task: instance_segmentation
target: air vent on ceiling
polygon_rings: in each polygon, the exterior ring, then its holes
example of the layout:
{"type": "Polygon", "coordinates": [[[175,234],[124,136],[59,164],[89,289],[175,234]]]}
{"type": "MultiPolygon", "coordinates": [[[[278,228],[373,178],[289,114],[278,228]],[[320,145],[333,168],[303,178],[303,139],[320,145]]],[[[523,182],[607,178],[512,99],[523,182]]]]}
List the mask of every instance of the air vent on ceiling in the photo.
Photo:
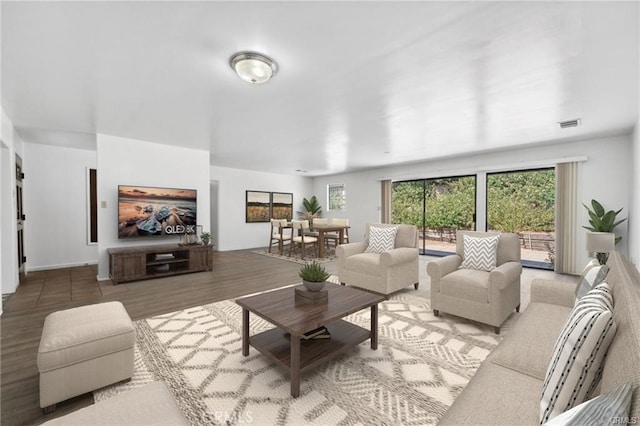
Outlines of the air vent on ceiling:
{"type": "Polygon", "coordinates": [[[579,118],[577,119],[570,120],[559,122],[558,123],[561,129],[569,128],[574,127],[578,127],[580,124],[581,120],[579,118]]]}

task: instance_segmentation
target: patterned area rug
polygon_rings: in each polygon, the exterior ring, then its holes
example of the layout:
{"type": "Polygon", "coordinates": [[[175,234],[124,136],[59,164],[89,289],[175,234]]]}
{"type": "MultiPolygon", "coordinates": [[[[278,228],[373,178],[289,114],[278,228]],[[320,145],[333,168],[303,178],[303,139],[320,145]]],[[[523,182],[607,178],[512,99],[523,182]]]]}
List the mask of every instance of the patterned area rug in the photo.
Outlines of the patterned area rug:
{"type": "MultiPolygon", "coordinates": [[[[427,299],[400,292],[379,305],[379,350],[371,350],[369,341],[301,376],[301,397],[290,397],[290,384],[286,373],[252,347],[247,358],[241,355],[241,308],[233,301],[225,301],[172,313],[136,322],[137,338],[136,372],[131,382],[108,387],[94,393],[96,402],[150,381],[161,380],[167,384],[186,418],[194,425],[251,423],[263,425],[338,424],[397,424],[418,425],[435,424],[470,379],[480,364],[511,327],[506,323],[500,336],[493,334],[491,327],[448,316],[434,317],[427,299]]],[[[370,309],[347,316],[349,321],[368,329],[370,309]]],[[[252,335],[274,326],[252,314],[250,325],[252,335]]]]}
{"type": "Polygon", "coordinates": [[[302,259],[299,249],[294,251],[290,258],[288,254],[288,247],[284,248],[283,255],[278,254],[277,247],[272,248],[272,253],[269,253],[267,249],[253,250],[253,252],[259,254],[282,260],[303,264],[313,261],[320,264],[330,262],[336,259],[334,247],[325,247],[325,257],[321,258],[317,258],[315,248],[313,247],[307,247],[305,251],[305,259],[302,259]]]}

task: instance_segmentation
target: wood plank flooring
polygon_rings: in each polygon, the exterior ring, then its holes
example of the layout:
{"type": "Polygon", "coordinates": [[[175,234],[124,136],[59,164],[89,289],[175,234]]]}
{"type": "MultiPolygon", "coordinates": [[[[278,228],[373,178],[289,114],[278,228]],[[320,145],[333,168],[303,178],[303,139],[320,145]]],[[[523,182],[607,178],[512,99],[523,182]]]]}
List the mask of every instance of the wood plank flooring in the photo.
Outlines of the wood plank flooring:
{"type": "MultiPolygon", "coordinates": [[[[213,271],[129,283],[113,286],[110,281],[96,282],[97,266],[90,266],[29,273],[16,292],[3,303],[4,312],[0,320],[1,331],[0,348],[0,424],[5,425],[28,425],[39,424],[54,417],[60,416],[92,403],[92,397],[90,393],[60,404],[54,413],[44,416],[39,405],[39,387],[36,357],[45,316],[52,312],[78,306],[117,300],[122,302],[134,321],[191,307],[233,298],[300,282],[298,272],[301,265],[256,254],[249,250],[214,252],[213,271]]],[[[525,270],[523,274],[522,300],[523,311],[529,300],[528,290],[531,279],[538,278],[576,280],[573,276],[561,275],[548,271],[525,270]]],[[[426,264],[430,258],[420,256],[420,289],[416,291],[408,287],[411,294],[429,297],[429,280],[426,274],[426,264]]],[[[337,273],[337,262],[331,262],[324,265],[329,273],[337,273]]]]}
{"type": "MultiPolygon", "coordinates": [[[[52,312],[89,304],[111,301],[121,301],[134,321],[161,314],[223,300],[299,282],[298,271],[301,265],[259,255],[247,250],[226,252],[214,252],[213,271],[128,283],[115,286],[109,281],[96,282],[97,266],[92,266],[33,272],[29,273],[15,293],[5,301],[1,321],[1,333],[0,421],[2,425],[23,425],[38,424],[92,403],[92,396],[88,394],[60,404],[52,415],[44,416],[39,405],[39,387],[36,357],[45,316],[52,312]]],[[[335,272],[335,266],[334,262],[325,265],[329,272],[335,272]]]]}

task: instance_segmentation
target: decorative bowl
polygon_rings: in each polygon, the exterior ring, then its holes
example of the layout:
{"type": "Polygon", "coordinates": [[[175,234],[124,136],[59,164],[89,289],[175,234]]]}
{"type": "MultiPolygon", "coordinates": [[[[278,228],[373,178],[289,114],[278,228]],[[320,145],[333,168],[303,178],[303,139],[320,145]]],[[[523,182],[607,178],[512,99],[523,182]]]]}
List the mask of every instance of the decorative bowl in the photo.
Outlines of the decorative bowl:
{"type": "Polygon", "coordinates": [[[317,292],[321,291],[324,287],[326,283],[326,281],[318,282],[314,282],[303,280],[303,284],[307,290],[313,292],[317,292]]]}

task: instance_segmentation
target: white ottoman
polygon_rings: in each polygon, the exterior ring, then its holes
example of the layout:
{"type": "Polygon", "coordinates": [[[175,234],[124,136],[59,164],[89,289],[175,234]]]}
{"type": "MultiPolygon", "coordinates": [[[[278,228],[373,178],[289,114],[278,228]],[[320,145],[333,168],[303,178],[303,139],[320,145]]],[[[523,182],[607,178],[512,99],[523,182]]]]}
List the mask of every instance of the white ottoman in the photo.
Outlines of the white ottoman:
{"type": "Polygon", "coordinates": [[[46,317],[37,357],[37,364],[40,375],[40,405],[47,412],[54,411],[56,403],[132,377],[134,369],[134,357],[135,331],[131,320],[123,305],[119,302],[108,302],[65,310],[52,313],[46,317]]]}

